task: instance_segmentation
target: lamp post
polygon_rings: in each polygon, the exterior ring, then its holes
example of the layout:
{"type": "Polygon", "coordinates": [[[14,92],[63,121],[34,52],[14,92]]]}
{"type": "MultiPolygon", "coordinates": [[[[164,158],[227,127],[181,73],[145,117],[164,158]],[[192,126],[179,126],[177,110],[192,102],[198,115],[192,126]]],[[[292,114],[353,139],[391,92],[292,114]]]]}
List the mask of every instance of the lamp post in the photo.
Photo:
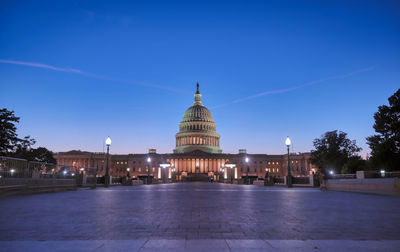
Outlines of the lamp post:
{"type": "Polygon", "coordinates": [[[166,163],[164,164],[160,164],[161,168],[162,166],[163,176],[163,182],[166,183],[166,175],[167,177],[165,170],[166,172],[166,168],[168,168],[172,165],[166,163]]]}
{"type": "Polygon", "coordinates": [[[130,178],[130,168],[125,169],[127,170],[127,178],[130,178]]]}
{"type": "Polygon", "coordinates": [[[292,179],[291,175],[290,160],[290,155],[289,150],[291,143],[291,141],[289,137],[287,137],[285,141],[286,147],[287,145],[288,157],[288,171],[287,182],[287,186],[288,188],[292,187],[292,179]]]}
{"type": "Polygon", "coordinates": [[[246,184],[249,184],[249,177],[248,179],[249,173],[249,158],[247,157],[246,156],[245,161],[247,166],[246,175],[246,184]]]}
{"type": "Polygon", "coordinates": [[[224,174],[225,176],[225,169],[224,168],[220,168],[220,170],[222,174],[222,180],[221,178],[221,174],[220,177],[220,181],[224,181],[224,176],[225,178],[224,174]]]}
{"type": "Polygon", "coordinates": [[[150,182],[150,173],[151,159],[150,157],[147,158],[148,166],[148,173],[147,184],[151,183],[150,182]]]}
{"type": "Polygon", "coordinates": [[[109,185],[110,180],[109,169],[108,161],[109,157],[109,146],[111,145],[111,141],[110,137],[108,137],[105,142],[107,146],[106,162],[106,166],[105,181],[105,187],[108,187],[109,185]]]}

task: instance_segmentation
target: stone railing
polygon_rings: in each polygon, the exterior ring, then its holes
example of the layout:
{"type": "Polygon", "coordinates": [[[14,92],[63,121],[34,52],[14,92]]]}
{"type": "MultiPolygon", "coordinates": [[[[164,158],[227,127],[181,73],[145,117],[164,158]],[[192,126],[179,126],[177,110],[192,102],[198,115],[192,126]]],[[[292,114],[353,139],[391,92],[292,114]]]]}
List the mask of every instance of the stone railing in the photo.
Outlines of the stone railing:
{"type": "MultiPolygon", "coordinates": [[[[292,185],[298,187],[312,187],[317,186],[319,185],[314,182],[316,182],[313,174],[308,176],[298,177],[292,177],[292,185]]],[[[273,183],[269,183],[264,180],[255,180],[253,181],[253,185],[261,186],[268,185],[287,185],[287,176],[286,176],[282,178],[274,178],[270,181],[272,182],[273,179],[273,183]]]]}
{"type": "Polygon", "coordinates": [[[329,190],[339,191],[356,192],[378,194],[387,195],[400,196],[400,178],[374,178],[370,179],[328,179],[326,182],[326,189],[329,190]]]}

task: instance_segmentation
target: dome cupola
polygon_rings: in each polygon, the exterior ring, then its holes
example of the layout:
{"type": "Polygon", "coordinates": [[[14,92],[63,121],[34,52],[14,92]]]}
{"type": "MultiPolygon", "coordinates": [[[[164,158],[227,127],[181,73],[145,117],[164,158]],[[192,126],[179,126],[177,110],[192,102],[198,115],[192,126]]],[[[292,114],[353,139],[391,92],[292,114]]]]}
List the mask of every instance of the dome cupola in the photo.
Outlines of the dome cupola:
{"type": "Polygon", "coordinates": [[[176,147],[173,153],[187,153],[195,150],[199,150],[210,153],[220,153],[222,152],[219,146],[219,141],[220,137],[216,130],[216,125],[210,111],[202,104],[201,99],[202,96],[199,90],[199,85],[197,82],[197,90],[194,96],[194,102],[192,106],[187,109],[179,126],[179,133],[176,134],[176,147]]]}

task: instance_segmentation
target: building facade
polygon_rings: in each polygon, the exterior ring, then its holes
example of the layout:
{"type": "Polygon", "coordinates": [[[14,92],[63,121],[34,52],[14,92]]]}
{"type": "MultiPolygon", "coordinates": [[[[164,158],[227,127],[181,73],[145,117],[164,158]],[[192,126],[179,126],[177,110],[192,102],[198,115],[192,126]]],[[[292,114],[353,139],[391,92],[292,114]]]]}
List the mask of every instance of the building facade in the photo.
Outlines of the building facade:
{"type": "MultiPolygon", "coordinates": [[[[211,113],[202,103],[198,83],[193,105],[187,109],[179,126],[179,131],[176,135],[176,147],[172,153],[162,154],[157,153],[155,149],[150,149],[148,153],[144,154],[110,155],[109,160],[110,174],[114,177],[126,176],[129,171],[129,176],[142,179],[150,177],[154,179],[173,178],[180,181],[185,180],[205,180],[213,178],[214,180],[227,179],[241,179],[247,177],[251,179],[265,178],[266,174],[276,177],[282,177],[287,175],[288,161],[288,155],[247,154],[245,150],[241,150],[236,154],[221,153],[220,144],[220,136],[216,130],[216,126],[211,113]],[[162,168],[163,164],[168,164],[166,168],[162,168]]],[[[57,164],[67,167],[73,172],[78,171],[82,168],[92,168],[100,176],[105,175],[106,157],[105,153],[96,153],[72,150],[68,152],[61,152],[56,154],[57,164]]],[[[293,176],[305,176],[315,172],[316,168],[310,163],[310,153],[290,153],[290,168],[293,176]]]]}

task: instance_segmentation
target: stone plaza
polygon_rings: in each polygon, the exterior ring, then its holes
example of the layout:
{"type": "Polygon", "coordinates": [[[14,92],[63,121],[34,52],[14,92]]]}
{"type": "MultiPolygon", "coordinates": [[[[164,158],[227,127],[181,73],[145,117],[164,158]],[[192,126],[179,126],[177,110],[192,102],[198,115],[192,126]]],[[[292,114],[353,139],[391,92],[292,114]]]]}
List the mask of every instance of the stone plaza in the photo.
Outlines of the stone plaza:
{"type": "Polygon", "coordinates": [[[400,246],[400,198],[396,197],[342,192],[327,191],[311,188],[262,187],[250,185],[193,182],[184,183],[149,185],[131,187],[115,186],[109,188],[85,189],[55,193],[5,197],[0,200],[0,251],[141,251],[166,250],[177,251],[181,250],[194,251],[210,250],[217,251],[237,251],[258,249],[267,251],[286,250],[311,251],[396,251],[400,246]]]}

